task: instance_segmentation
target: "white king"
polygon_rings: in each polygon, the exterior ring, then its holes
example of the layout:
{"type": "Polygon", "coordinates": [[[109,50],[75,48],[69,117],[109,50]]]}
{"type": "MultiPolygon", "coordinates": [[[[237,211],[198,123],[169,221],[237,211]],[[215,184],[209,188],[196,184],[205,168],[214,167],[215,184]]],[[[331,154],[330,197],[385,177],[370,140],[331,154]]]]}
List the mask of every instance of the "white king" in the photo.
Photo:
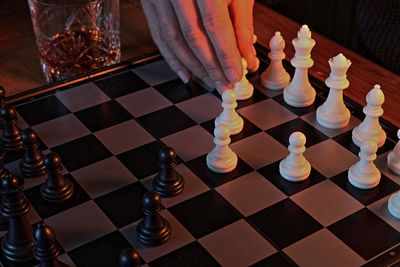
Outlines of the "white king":
{"type": "Polygon", "coordinates": [[[346,73],[352,62],[344,56],[341,52],[340,54],[332,58],[328,61],[330,66],[331,70],[330,76],[326,79],[325,83],[330,89],[328,97],[324,104],[320,106],[317,110],[317,119],[318,123],[324,127],[331,129],[337,129],[345,127],[349,123],[350,117],[350,112],[344,103],[343,98],[343,92],[349,85],[346,73]]]}

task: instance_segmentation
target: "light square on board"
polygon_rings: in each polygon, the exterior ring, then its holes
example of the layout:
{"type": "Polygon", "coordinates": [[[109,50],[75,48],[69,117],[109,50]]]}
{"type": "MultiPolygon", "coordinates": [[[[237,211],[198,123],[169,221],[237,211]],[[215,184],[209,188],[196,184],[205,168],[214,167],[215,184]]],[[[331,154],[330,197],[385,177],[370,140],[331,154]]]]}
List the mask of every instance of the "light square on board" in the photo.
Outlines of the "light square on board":
{"type": "Polygon", "coordinates": [[[85,190],[89,194],[91,198],[95,198],[105,194],[129,184],[134,182],[137,180],[130,171],[126,169],[120,161],[114,157],[111,157],[77,170],[72,173],[72,174],[79,183],[85,190]]]}
{"type": "Polygon", "coordinates": [[[258,169],[264,166],[272,163],[285,157],[288,153],[287,148],[285,147],[270,136],[264,132],[261,132],[236,142],[231,145],[232,150],[242,158],[248,164],[255,169],[258,169]]]}
{"type": "Polygon", "coordinates": [[[134,120],[130,120],[125,122],[124,122],[97,132],[94,134],[114,155],[122,153],[129,150],[151,142],[155,140],[149,133],[134,120]]]}
{"type": "Polygon", "coordinates": [[[249,79],[249,81],[253,84],[254,88],[269,97],[274,97],[283,93],[283,87],[282,90],[271,90],[266,88],[261,85],[260,78],[261,76],[259,75],[255,75],[255,76],[249,79]]]}
{"type": "Polygon", "coordinates": [[[388,209],[388,201],[391,196],[392,195],[389,195],[373,203],[367,207],[367,208],[373,212],[377,215],[387,223],[400,232],[400,220],[396,218],[391,215],[388,209]]]}
{"type": "Polygon", "coordinates": [[[246,222],[242,219],[212,233],[200,239],[199,242],[222,266],[248,266],[259,261],[264,258],[269,256],[277,251],[273,246],[246,222]]]}
{"type": "Polygon", "coordinates": [[[304,154],[314,168],[316,169],[326,177],[329,178],[334,176],[344,171],[349,169],[352,165],[358,162],[358,157],[334,141],[329,139],[308,148],[307,149],[304,154]]]}
{"type": "Polygon", "coordinates": [[[194,241],[194,239],[192,236],[185,228],[171,213],[166,210],[162,210],[161,215],[170,223],[171,229],[171,235],[169,240],[165,243],[160,246],[152,247],[145,247],[138,241],[136,231],[137,226],[139,222],[138,221],[127,226],[119,230],[136,250],[137,249],[142,258],[147,262],[151,261],[190,243],[194,241]]]}
{"type": "Polygon", "coordinates": [[[187,100],[179,103],[176,106],[184,112],[195,121],[198,123],[202,123],[215,118],[222,112],[221,101],[216,96],[211,93],[207,93],[187,100]]]}
{"type": "Polygon", "coordinates": [[[173,105],[170,101],[152,87],[150,87],[140,91],[129,94],[121,97],[116,100],[130,112],[133,116],[138,117],[158,110],[173,105]]]}
{"type": "Polygon", "coordinates": [[[313,266],[336,267],[336,266],[347,267],[360,266],[366,262],[362,258],[326,229],[323,229],[311,235],[284,249],[284,252],[300,266],[313,266]]]}
{"type": "Polygon", "coordinates": [[[281,105],[271,99],[266,100],[262,101],[253,105],[245,107],[239,110],[239,114],[245,117],[256,125],[260,128],[264,130],[268,129],[286,122],[294,119],[297,117],[293,113],[286,109],[281,105]]]}
{"type": "Polygon", "coordinates": [[[254,171],[216,188],[217,192],[219,193],[244,215],[248,216],[254,213],[278,202],[287,197],[272,184],[258,173],[254,171]]]}
{"type": "Polygon", "coordinates": [[[327,226],[351,214],[364,207],[364,206],[341,189],[329,180],[325,180],[325,181],[291,196],[291,199],[302,208],[310,214],[320,223],[325,226],[327,226]]]}
{"type": "Polygon", "coordinates": [[[86,135],[90,134],[90,132],[73,114],[69,114],[49,121],[44,122],[33,127],[33,128],[38,134],[44,143],[49,147],[53,147],[59,145],[63,143],[68,142],[86,135]]]}
{"type": "Polygon", "coordinates": [[[188,161],[205,154],[212,150],[214,146],[213,137],[212,135],[199,125],[196,125],[173,134],[165,137],[161,139],[164,143],[173,148],[179,156],[181,158],[185,161],[188,161]]]}
{"type": "Polygon", "coordinates": [[[52,227],[57,234],[57,238],[59,242],[66,251],[69,251],[115,230],[117,230],[112,223],[96,205],[93,201],[89,201],[73,208],[57,214],[46,219],[45,222],[52,227]]]}
{"type": "Polygon", "coordinates": [[[132,70],[135,73],[142,79],[152,86],[155,85],[162,83],[178,78],[176,74],[171,70],[169,66],[165,60],[158,60],[158,61],[147,64],[137,67],[132,70]]]}
{"type": "Polygon", "coordinates": [[[89,82],[70,89],[59,92],[55,94],[58,99],[69,109],[74,112],[96,105],[106,102],[110,100],[110,98],[92,82],[89,82]]]}

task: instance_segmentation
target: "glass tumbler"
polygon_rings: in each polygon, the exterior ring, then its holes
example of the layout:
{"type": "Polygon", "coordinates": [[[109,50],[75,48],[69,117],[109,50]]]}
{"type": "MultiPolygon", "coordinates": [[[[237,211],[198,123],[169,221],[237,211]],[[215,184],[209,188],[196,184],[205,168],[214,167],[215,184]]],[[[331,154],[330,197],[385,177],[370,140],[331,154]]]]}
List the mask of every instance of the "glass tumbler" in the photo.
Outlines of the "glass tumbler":
{"type": "Polygon", "coordinates": [[[34,30],[42,68],[47,82],[54,82],[77,75],[86,73],[97,68],[110,65],[119,62],[121,57],[119,25],[119,0],[28,0],[34,30]]]}

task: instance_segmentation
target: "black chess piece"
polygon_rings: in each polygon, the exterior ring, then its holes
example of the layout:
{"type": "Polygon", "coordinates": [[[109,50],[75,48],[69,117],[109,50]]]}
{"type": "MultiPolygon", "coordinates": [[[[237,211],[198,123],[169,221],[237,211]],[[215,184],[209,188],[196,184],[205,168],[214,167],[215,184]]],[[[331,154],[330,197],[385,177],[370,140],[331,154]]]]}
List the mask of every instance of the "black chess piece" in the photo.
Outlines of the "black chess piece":
{"type": "MultiPolygon", "coordinates": [[[[0,110],[2,109],[5,103],[5,91],[4,86],[3,88],[0,84],[0,110]]],[[[0,114],[0,129],[3,129],[4,127],[4,122],[2,117],[0,114]]]]}
{"type": "Polygon", "coordinates": [[[34,244],[32,238],[32,228],[28,221],[27,214],[30,208],[30,204],[28,200],[26,200],[22,192],[23,182],[22,178],[20,178],[8,172],[1,181],[1,186],[3,201],[1,208],[1,212],[9,221],[8,232],[1,242],[1,248],[3,256],[8,262],[19,264],[29,263],[33,260],[34,244]]]}
{"type": "Polygon", "coordinates": [[[139,222],[136,230],[138,239],[143,245],[152,247],[160,245],[167,241],[170,237],[171,229],[169,222],[163,218],[160,214],[161,210],[161,197],[157,193],[153,192],[149,192],[144,195],[143,200],[143,211],[144,215],[143,220],[139,222]]]}
{"type": "Polygon", "coordinates": [[[66,201],[72,197],[74,190],[73,184],[70,180],[65,178],[61,173],[62,172],[61,159],[59,155],[55,153],[49,153],[45,158],[45,166],[47,174],[47,178],[45,182],[41,187],[41,195],[44,200],[53,203],[60,203],[66,201]]]}
{"type": "Polygon", "coordinates": [[[2,145],[6,151],[17,151],[22,149],[23,145],[21,135],[21,131],[17,124],[17,114],[15,108],[9,105],[4,105],[0,112],[0,114],[3,119],[4,125],[2,137],[2,145]]]}
{"type": "Polygon", "coordinates": [[[37,135],[35,131],[29,128],[28,128],[21,131],[21,137],[23,142],[24,154],[21,160],[19,165],[21,173],[24,177],[29,178],[37,177],[41,176],[45,174],[45,166],[42,153],[39,148],[39,145],[37,135]]]}
{"type": "Polygon", "coordinates": [[[169,147],[165,147],[160,150],[159,155],[159,160],[160,172],[154,177],[153,181],[153,185],[154,191],[163,197],[172,197],[177,195],[183,191],[184,187],[184,180],[182,176],[174,169],[177,164],[176,159],[176,154],[173,148],[169,147]]]}
{"type": "MultiPolygon", "coordinates": [[[[0,181],[4,178],[8,171],[7,170],[4,166],[4,159],[5,153],[4,149],[0,146],[0,181]]],[[[0,211],[0,231],[7,231],[8,229],[8,220],[0,211]]],[[[0,208],[2,204],[2,197],[0,197],[0,208]]]]}
{"type": "Polygon", "coordinates": [[[141,259],[139,254],[135,249],[131,248],[127,249],[122,250],[119,256],[119,267],[140,267],[141,265],[141,259]]]}
{"type": "Polygon", "coordinates": [[[34,254],[35,259],[39,262],[39,267],[68,267],[68,265],[58,260],[57,258],[60,253],[60,249],[57,243],[56,244],[56,239],[55,234],[52,228],[47,225],[43,222],[39,222],[35,228],[33,234],[33,240],[36,247],[34,254]]]}

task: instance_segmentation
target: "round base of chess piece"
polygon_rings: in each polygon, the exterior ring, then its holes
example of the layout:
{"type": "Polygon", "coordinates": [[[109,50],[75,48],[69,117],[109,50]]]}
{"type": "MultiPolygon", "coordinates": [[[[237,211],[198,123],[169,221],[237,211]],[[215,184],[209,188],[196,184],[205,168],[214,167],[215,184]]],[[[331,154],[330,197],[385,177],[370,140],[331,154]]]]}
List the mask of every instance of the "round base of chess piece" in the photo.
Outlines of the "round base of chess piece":
{"type": "Polygon", "coordinates": [[[253,96],[254,88],[252,84],[251,84],[247,81],[246,85],[242,82],[235,83],[234,90],[237,96],[237,100],[246,100],[252,97],[253,96]]]}
{"type": "Polygon", "coordinates": [[[400,155],[397,154],[393,151],[388,154],[387,161],[388,168],[394,173],[398,175],[400,175],[400,155]]]}
{"type": "Polygon", "coordinates": [[[262,73],[260,82],[262,86],[270,90],[282,90],[288,86],[290,82],[290,75],[286,72],[282,73],[278,76],[272,74],[268,72],[268,69],[262,73]]]}
{"type": "Polygon", "coordinates": [[[162,179],[158,174],[155,178],[154,176],[153,185],[154,191],[158,193],[160,196],[165,197],[172,197],[177,195],[181,193],[184,189],[184,180],[182,176],[178,173],[176,171],[174,177],[173,177],[167,180],[168,179],[162,179]]]}
{"type": "Polygon", "coordinates": [[[309,83],[306,85],[301,85],[308,88],[304,89],[296,89],[296,92],[293,92],[295,90],[290,87],[295,86],[292,82],[288,87],[285,88],[283,92],[284,98],[285,103],[291,106],[296,107],[306,107],[310,106],[314,103],[316,95],[316,93],[313,87],[309,83]],[[302,93],[304,92],[309,92],[306,94],[302,93]],[[299,93],[295,93],[297,92],[301,92],[299,93]]]}
{"type": "Polygon", "coordinates": [[[399,219],[400,219],[400,192],[397,192],[390,197],[388,201],[388,209],[391,215],[396,218],[399,219]]]}
{"type": "Polygon", "coordinates": [[[362,172],[360,173],[358,164],[354,164],[348,171],[348,179],[351,184],[355,187],[361,189],[371,189],[375,187],[379,184],[381,176],[380,172],[375,166],[366,172],[362,172]]]}
{"type": "Polygon", "coordinates": [[[287,166],[291,164],[289,163],[288,165],[287,159],[285,159],[280,162],[279,167],[280,175],[285,179],[292,182],[298,182],[306,180],[310,175],[311,171],[311,166],[309,162],[307,161],[306,160],[302,166],[287,166]]]}
{"type": "Polygon", "coordinates": [[[163,226],[157,229],[152,229],[150,230],[145,227],[144,226],[144,221],[142,221],[138,224],[137,229],[137,234],[139,242],[144,245],[150,247],[158,246],[163,244],[164,243],[170,238],[171,228],[169,223],[165,220],[163,220],[162,225],[163,226]]]}
{"type": "Polygon", "coordinates": [[[46,174],[45,169],[44,161],[42,159],[41,161],[34,164],[28,164],[25,162],[24,161],[20,161],[19,167],[22,175],[23,176],[26,178],[33,178],[45,175],[46,174]]]}
{"type": "Polygon", "coordinates": [[[131,248],[132,249],[126,249],[122,250],[119,256],[119,267],[140,267],[141,265],[141,259],[139,254],[135,249],[131,248]]]}
{"type": "Polygon", "coordinates": [[[347,109],[343,110],[343,112],[339,114],[337,113],[330,113],[325,111],[324,106],[323,104],[322,106],[318,107],[316,113],[316,118],[318,123],[322,126],[329,129],[339,129],[343,128],[347,126],[350,120],[351,114],[350,116],[350,111],[347,109]]]}
{"type": "Polygon", "coordinates": [[[360,130],[360,125],[356,127],[355,127],[352,132],[352,139],[353,143],[360,147],[361,143],[365,142],[367,140],[375,142],[379,148],[383,146],[386,140],[386,134],[382,128],[378,133],[370,134],[366,134],[361,128],[360,130]]]}
{"type": "Polygon", "coordinates": [[[227,121],[223,120],[220,116],[215,119],[215,126],[217,126],[221,124],[227,125],[228,126],[230,130],[230,134],[233,135],[240,133],[243,129],[244,123],[243,119],[238,115],[235,120],[227,121]]]}
{"type": "Polygon", "coordinates": [[[34,249],[34,246],[33,241],[28,248],[25,243],[23,246],[9,242],[7,242],[7,238],[6,237],[1,240],[1,247],[2,255],[5,259],[11,263],[16,264],[26,264],[31,262],[34,261],[33,253],[34,249]]]}
{"type": "Polygon", "coordinates": [[[210,170],[216,173],[227,173],[232,171],[236,168],[238,159],[236,154],[235,153],[231,151],[232,154],[226,156],[222,158],[223,157],[215,157],[213,151],[212,151],[207,155],[206,159],[207,165],[210,170]]]}
{"type": "Polygon", "coordinates": [[[46,183],[45,183],[41,186],[41,190],[40,190],[42,198],[46,201],[52,203],[60,203],[65,201],[69,199],[73,196],[74,189],[73,184],[70,180],[66,179],[65,178],[63,184],[54,185],[50,185],[46,183]]]}

